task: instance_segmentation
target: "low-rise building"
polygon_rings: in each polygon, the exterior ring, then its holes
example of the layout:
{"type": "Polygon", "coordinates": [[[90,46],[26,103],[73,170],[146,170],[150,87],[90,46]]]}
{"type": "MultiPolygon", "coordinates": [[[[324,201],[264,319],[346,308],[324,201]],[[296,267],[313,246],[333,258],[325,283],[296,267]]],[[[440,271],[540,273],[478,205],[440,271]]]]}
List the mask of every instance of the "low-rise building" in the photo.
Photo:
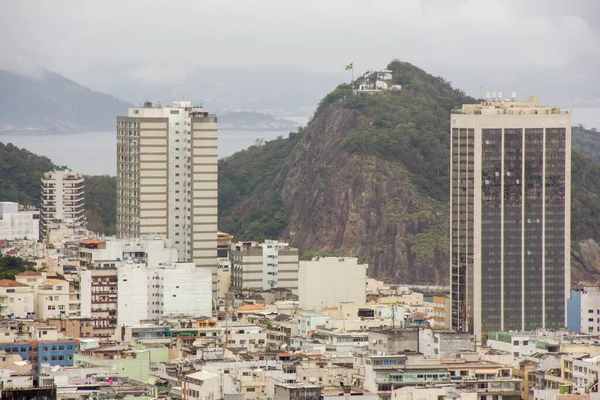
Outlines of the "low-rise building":
{"type": "Polygon", "coordinates": [[[341,303],[346,302],[364,306],[366,299],[366,280],[368,265],[358,263],[358,258],[331,257],[317,257],[310,261],[301,261],[299,269],[298,292],[300,307],[306,310],[319,310],[323,308],[336,307],[341,303]]]}
{"type": "Polygon", "coordinates": [[[274,400],[321,400],[321,387],[317,385],[301,384],[303,383],[288,384],[280,383],[275,385],[274,400]]]}
{"type": "Polygon", "coordinates": [[[32,316],[32,313],[35,313],[34,296],[33,289],[31,286],[9,279],[0,279],[0,315],[4,317],[28,318],[32,316]]]}
{"type": "Polygon", "coordinates": [[[54,326],[59,333],[61,335],[65,337],[82,338],[88,338],[93,336],[92,318],[78,317],[66,317],[64,318],[60,317],[58,318],[50,318],[46,320],[47,323],[54,326]]]}
{"type": "Polygon", "coordinates": [[[264,243],[250,242],[240,242],[235,245],[230,254],[232,262],[231,283],[231,289],[238,291],[245,289],[260,289],[265,290],[277,288],[290,288],[294,294],[298,294],[298,272],[299,266],[298,249],[289,247],[289,244],[267,239],[264,243]]]}
{"type": "Polygon", "coordinates": [[[181,393],[184,400],[222,399],[222,389],[220,383],[220,379],[218,374],[213,373],[206,371],[199,371],[194,373],[186,375],[183,380],[181,393]]]}
{"type": "Polygon", "coordinates": [[[8,354],[17,354],[21,356],[23,360],[29,361],[34,369],[40,370],[42,364],[45,363],[54,366],[58,365],[63,366],[74,366],[74,356],[78,348],[78,342],[75,340],[35,340],[29,341],[0,342],[0,350],[4,351],[8,354]]]}

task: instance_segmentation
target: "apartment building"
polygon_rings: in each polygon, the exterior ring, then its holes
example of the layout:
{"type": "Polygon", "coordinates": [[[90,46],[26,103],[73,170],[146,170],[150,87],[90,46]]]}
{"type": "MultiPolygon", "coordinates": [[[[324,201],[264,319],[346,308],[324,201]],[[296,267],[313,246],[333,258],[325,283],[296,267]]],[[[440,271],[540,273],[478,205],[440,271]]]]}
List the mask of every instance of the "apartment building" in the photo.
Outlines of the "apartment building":
{"type": "Polygon", "coordinates": [[[0,279],[0,315],[4,317],[26,318],[32,316],[35,312],[33,288],[29,285],[18,282],[14,280],[4,279],[0,279]]]}
{"type": "Polygon", "coordinates": [[[264,243],[250,242],[238,242],[231,251],[231,286],[232,290],[257,289],[267,290],[277,288],[289,288],[294,294],[298,294],[298,274],[299,266],[298,249],[289,247],[289,244],[266,239],[264,243]]]}
{"type": "Polygon", "coordinates": [[[39,240],[40,219],[40,211],[35,209],[27,209],[14,202],[0,202],[0,240],[17,240],[26,239],[35,241],[39,240]]]}
{"type": "Polygon", "coordinates": [[[47,238],[50,229],[56,227],[61,227],[76,228],[85,226],[84,205],[84,178],[82,174],[66,170],[60,171],[51,171],[43,174],[41,187],[42,196],[41,203],[41,216],[40,220],[42,235],[47,238]]]}
{"type": "Polygon", "coordinates": [[[79,248],[79,258],[81,267],[105,268],[115,268],[129,261],[140,263],[144,263],[152,267],[157,267],[165,263],[177,262],[178,258],[178,250],[172,245],[171,241],[166,240],[159,236],[145,236],[140,238],[136,238],[118,239],[114,238],[94,239],[87,239],[80,241],[79,248]]]}
{"type": "Polygon", "coordinates": [[[142,107],[129,108],[128,116],[117,117],[117,235],[121,238],[134,238],[149,234],[162,235],[172,240],[179,251],[179,261],[192,262],[197,266],[211,269],[216,284],[217,252],[217,178],[218,174],[217,139],[217,117],[190,102],[180,101],[170,106],[154,106],[148,102],[142,107]]]}
{"type": "Polygon", "coordinates": [[[117,324],[117,292],[118,280],[116,267],[110,267],[99,269],[89,269],[80,271],[80,285],[81,317],[91,318],[93,331],[93,335],[99,337],[109,337],[113,335],[117,324]]]}
{"type": "Polygon", "coordinates": [[[587,286],[580,289],[580,331],[583,333],[600,334],[600,287],[596,286],[587,286]]]}
{"type": "Polygon", "coordinates": [[[118,285],[117,320],[119,325],[134,325],[146,320],[156,320],[165,317],[178,315],[192,317],[212,316],[212,273],[209,269],[198,268],[192,263],[165,263],[161,266],[155,267],[150,267],[145,264],[130,262],[118,267],[118,285]]]}
{"type": "Polygon", "coordinates": [[[493,331],[526,330],[541,328],[559,329],[566,326],[566,303],[569,296],[570,278],[571,120],[571,116],[557,108],[541,106],[539,98],[531,96],[527,102],[509,101],[503,101],[500,96],[482,103],[465,105],[451,114],[451,159],[450,228],[452,328],[473,333],[480,338],[482,333],[493,331]]]}

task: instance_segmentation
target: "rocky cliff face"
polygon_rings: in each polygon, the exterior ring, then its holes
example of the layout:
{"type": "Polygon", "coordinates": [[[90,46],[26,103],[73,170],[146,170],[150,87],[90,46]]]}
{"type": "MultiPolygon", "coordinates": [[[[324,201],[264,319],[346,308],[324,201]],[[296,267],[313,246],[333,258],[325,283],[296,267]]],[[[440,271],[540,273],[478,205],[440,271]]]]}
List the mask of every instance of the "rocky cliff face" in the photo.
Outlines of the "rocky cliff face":
{"type": "Polygon", "coordinates": [[[573,283],[579,283],[587,285],[596,285],[600,280],[600,246],[594,239],[587,239],[579,243],[579,249],[572,251],[571,264],[572,274],[571,274],[573,283]]]}
{"type": "Polygon", "coordinates": [[[290,238],[291,244],[302,250],[319,251],[361,258],[370,264],[370,275],[405,282],[443,282],[447,280],[448,255],[445,247],[423,250],[415,247],[417,235],[427,234],[430,228],[440,229],[439,224],[446,225],[448,206],[423,199],[410,182],[404,166],[371,156],[352,154],[340,150],[344,139],[348,132],[360,124],[369,124],[368,120],[357,111],[341,108],[333,108],[326,111],[313,122],[287,159],[278,181],[283,183],[275,189],[279,191],[288,210],[289,224],[282,236],[290,238]]]}

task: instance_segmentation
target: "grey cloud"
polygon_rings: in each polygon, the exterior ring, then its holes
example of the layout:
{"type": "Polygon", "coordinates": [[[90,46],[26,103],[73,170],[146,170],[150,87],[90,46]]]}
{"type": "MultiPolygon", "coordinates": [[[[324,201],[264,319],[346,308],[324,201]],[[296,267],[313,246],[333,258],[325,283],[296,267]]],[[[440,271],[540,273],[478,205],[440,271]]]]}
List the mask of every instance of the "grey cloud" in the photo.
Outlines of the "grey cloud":
{"type": "MultiPolygon", "coordinates": [[[[286,70],[303,71],[311,77],[321,75],[326,82],[349,79],[342,67],[353,61],[358,72],[382,67],[394,57],[417,65],[436,75],[442,75],[474,95],[478,95],[480,86],[503,85],[516,86],[515,91],[537,90],[547,93],[553,100],[568,102],[577,97],[590,97],[600,86],[595,70],[600,61],[600,18],[596,1],[442,0],[401,1],[311,0],[298,1],[284,0],[155,1],[111,0],[96,2],[67,0],[58,2],[2,2],[0,12],[0,67],[29,72],[47,68],[94,88],[130,98],[134,92],[121,94],[124,87],[182,87],[198,72],[223,67],[230,73],[243,75],[245,71],[268,67],[284,74],[286,70]],[[582,89],[575,97],[573,88],[582,89]]],[[[218,72],[211,72],[219,77],[214,84],[228,81],[218,72]]],[[[260,75],[251,73],[248,79],[259,79],[260,75]]]]}

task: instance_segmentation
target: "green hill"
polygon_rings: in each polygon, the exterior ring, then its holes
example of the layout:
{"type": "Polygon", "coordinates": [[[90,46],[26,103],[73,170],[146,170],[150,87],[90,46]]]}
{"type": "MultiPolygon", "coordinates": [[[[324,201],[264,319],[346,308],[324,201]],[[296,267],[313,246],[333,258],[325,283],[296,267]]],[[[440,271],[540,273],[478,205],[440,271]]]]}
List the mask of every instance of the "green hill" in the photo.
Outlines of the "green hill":
{"type": "MultiPolygon", "coordinates": [[[[323,99],[308,126],[297,133],[236,154],[220,162],[220,228],[246,240],[261,240],[269,236],[288,240],[302,251],[314,251],[357,256],[368,261],[372,275],[408,282],[445,281],[448,261],[449,125],[451,109],[475,101],[443,79],[432,76],[411,64],[395,61],[388,66],[403,90],[369,95],[355,95],[348,84],[340,85],[323,99]]],[[[577,241],[597,237],[600,232],[600,166],[574,150],[573,161],[572,237],[577,241]]],[[[600,143],[594,132],[578,127],[573,130],[575,148],[590,154],[600,143]]]]}
{"type": "MultiPolygon", "coordinates": [[[[27,150],[18,148],[10,143],[4,144],[0,142],[0,201],[10,201],[22,204],[39,206],[41,195],[41,178],[45,172],[67,167],[55,165],[49,158],[31,153],[27,150]]],[[[88,228],[99,233],[114,234],[116,219],[116,178],[108,176],[85,176],[85,188],[86,194],[85,203],[88,228]]]]}

